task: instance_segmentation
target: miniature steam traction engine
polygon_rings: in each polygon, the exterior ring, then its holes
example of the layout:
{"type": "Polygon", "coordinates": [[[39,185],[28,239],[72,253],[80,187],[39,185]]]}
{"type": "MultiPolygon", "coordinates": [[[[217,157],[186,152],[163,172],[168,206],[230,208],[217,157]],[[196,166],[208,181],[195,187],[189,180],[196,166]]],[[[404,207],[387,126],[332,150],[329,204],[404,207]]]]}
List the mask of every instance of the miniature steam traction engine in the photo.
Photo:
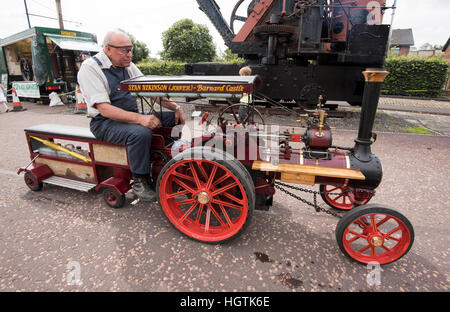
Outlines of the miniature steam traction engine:
{"type": "MultiPolygon", "coordinates": [[[[190,140],[189,144],[179,144],[179,135],[173,136],[173,128],[161,128],[153,133],[151,160],[152,180],[158,194],[158,201],[164,213],[173,226],[182,233],[198,241],[212,243],[225,242],[243,232],[251,221],[254,209],[267,209],[271,204],[277,188],[320,210],[340,218],[335,231],[338,246],[344,254],[359,262],[386,264],[397,260],[408,252],[414,241],[414,232],[409,220],[397,211],[380,205],[366,204],[373,196],[382,178],[381,162],[370,150],[376,137],[372,132],[382,81],[387,74],[384,70],[368,70],[364,73],[366,81],[359,131],[353,148],[333,147],[331,131],[326,122],[326,112],[320,108],[308,120],[305,134],[283,132],[276,134],[261,132],[265,122],[253,104],[246,105],[245,110],[236,112],[233,104],[220,114],[214,128],[207,113],[199,122],[210,125],[190,140]],[[326,202],[335,209],[347,210],[343,217],[331,210],[325,210],[317,205],[316,196],[319,192],[314,192],[314,204],[291,193],[287,188],[303,190],[291,184],[320,185],[320,193],[326,202]],[[304,147],[295,149],[290,146],[291,142],[304,143],[304,147]],[[267,143],[275,138],[278,148],[273,148],[267,143]]],[[[56,125],[39,125],[25,130],[32,161],[28,166],[20,169],[24,173],[27,186],[34,191],[41,190],[43,183],[54,184],[85,191],[92,189],[103,190],[104,201],[110,206],[117,208],[124,204],[125,194],[130,188],[131,178],[126,147],[99,141],[87,129],[56,125]]],[[[258,76],[233,77],[182,76],[178,77],[142,76],[122,82],[122,90],[142,96],[159,97],[190,97],[194,98],[219,97],[239,98],[246,94],[256,94],[262,82],[258,76]]]]}

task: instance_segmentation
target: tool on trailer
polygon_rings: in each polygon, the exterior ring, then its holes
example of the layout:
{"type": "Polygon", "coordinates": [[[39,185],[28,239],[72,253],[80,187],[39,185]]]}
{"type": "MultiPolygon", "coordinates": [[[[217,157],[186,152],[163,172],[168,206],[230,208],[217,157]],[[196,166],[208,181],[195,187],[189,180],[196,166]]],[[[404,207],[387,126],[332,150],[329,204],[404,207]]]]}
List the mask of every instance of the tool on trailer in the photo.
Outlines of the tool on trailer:
{"type": "Polygon", "coordinates": [[[32,136],[30,137],[36,140],[53,149],[61,151],[65,153],[83,161],[88,163],[92,162],[90,161],[92,160],[82,155],[72,151],[59,145],[44,139],[38,138],[34,136],[32,136]]]}

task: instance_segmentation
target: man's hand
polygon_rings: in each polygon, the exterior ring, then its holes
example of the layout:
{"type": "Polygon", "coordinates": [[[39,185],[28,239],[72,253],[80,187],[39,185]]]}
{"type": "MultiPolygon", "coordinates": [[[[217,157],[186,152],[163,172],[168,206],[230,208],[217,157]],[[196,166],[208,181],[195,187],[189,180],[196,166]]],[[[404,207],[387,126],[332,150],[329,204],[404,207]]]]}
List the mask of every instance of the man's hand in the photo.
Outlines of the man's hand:
{"type": "Polygon", "coordinates": [[[161,122],[156,116],[152,115],[139,115],[141,116],[139,124],[150,129],[154,129],[162,127],[161,122]]]}
{"type": "Polygon", "coordinates": [[[175,124],[177,125],[179,121],[181,124],[185,124],[186,120],[185,114],[184,113],[182,109],[183,108],[179,108],[179,109],[175,111],[175,124]]]}
{"type": "Polygon", "coordinates": [[[175,109],[180,106],[178,106],[175,102],[165,97],[163,98],[156,98],[156,102],[166,108],[170,110],[175,111],[175,124],[182,123],[180,124],[185,124],[186,120],[185,114],[181,108],[175,109]]]}
{"type": "Polygon", "coordinates": [[[114,106],[109,103],[98,103],[94,106],[97,108],[101,115],[107,118],[124,123],[137,124],[141,125],[150,129],[154,129],[159,128],[162,126],[161,122],[156,116],[152,115],[144,115],[137,113],[126,111],[120,108],[114,106]]]}

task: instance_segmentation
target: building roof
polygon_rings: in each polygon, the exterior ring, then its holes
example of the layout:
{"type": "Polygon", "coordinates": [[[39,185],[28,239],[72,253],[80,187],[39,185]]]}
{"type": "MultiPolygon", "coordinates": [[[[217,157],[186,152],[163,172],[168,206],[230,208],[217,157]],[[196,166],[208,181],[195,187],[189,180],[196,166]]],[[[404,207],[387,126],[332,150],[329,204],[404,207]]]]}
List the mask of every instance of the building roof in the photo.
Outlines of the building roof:
{"type": "Polygon", "coordinates": [[[78,31],[69,30],[65,29],[54,28],[44,27],[35,26],[35,27],[30,28],[2,39],[0,39],[0,46],[10,45],[18,41],[24,40],[24,39],[32,37],[40,33],[46,35],[46,33],[61,36],[65,36],[68,32],[70,37],[73,36],[78,38],[82,37],[91,38],[97,38],[94,34],[78,31]]]}
{"type": "Polygon", "coordinates": [[[392,32],[391,46],[413,46],[414,44],[414,40],[413,33],[412,29],[394,29],[392,32]]]}

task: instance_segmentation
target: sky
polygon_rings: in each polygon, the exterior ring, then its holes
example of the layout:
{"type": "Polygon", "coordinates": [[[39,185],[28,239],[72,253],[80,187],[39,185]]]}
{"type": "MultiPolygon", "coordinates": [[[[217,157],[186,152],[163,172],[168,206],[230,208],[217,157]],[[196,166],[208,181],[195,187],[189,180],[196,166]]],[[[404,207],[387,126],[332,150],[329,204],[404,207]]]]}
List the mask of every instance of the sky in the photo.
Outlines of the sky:
{"type": "MultiPolygon", "coordinates": [[[[190,18],[196,23],[205,25],[209,28],[219,55],[226,49],[222,39],[204,13],[200,11],[195,0],[128,0],[124,1],[110,0],[61,0],[65,29],[84,31],[96,34],[100,44],[107,31],[119,28],[125,30],[135,36],[139,40],[147,44],[152,57],[159,57],[159,52],[163,49],[161,35],[175,22],[184,18],[190,18]]],[[[444,45],[450,36],[450,0],[398,0],[396,13],[394,21],[394,29],[412,28],[415,40],[415,45],[417,49],[425,43],[444,45]]],[[[0,38],[4,38],[28,28],[25,10],[24,0],[12,0],[0,7],[0,38]]],[[[57,18],[55,0],[26,0],[29,13],[57,18]]],[[[226,21],[229,21],[233,8],[237,0],[216,0],[226,21]]],[[[58,21],[30,16],[31,26],[40,26],[58,28],[58,21]]],[[[241,6],[239,13],[243,15],[250,0],[246,0],[241,6]]],[[[391,22],[391,9],[385,16],[384,22],[391,22]]],[[[394,0],[388,0],[388,5],[392,4],[394,0]]],[[[239,28],[241,24],[237,23],[235,27],[239,28]]]]}

